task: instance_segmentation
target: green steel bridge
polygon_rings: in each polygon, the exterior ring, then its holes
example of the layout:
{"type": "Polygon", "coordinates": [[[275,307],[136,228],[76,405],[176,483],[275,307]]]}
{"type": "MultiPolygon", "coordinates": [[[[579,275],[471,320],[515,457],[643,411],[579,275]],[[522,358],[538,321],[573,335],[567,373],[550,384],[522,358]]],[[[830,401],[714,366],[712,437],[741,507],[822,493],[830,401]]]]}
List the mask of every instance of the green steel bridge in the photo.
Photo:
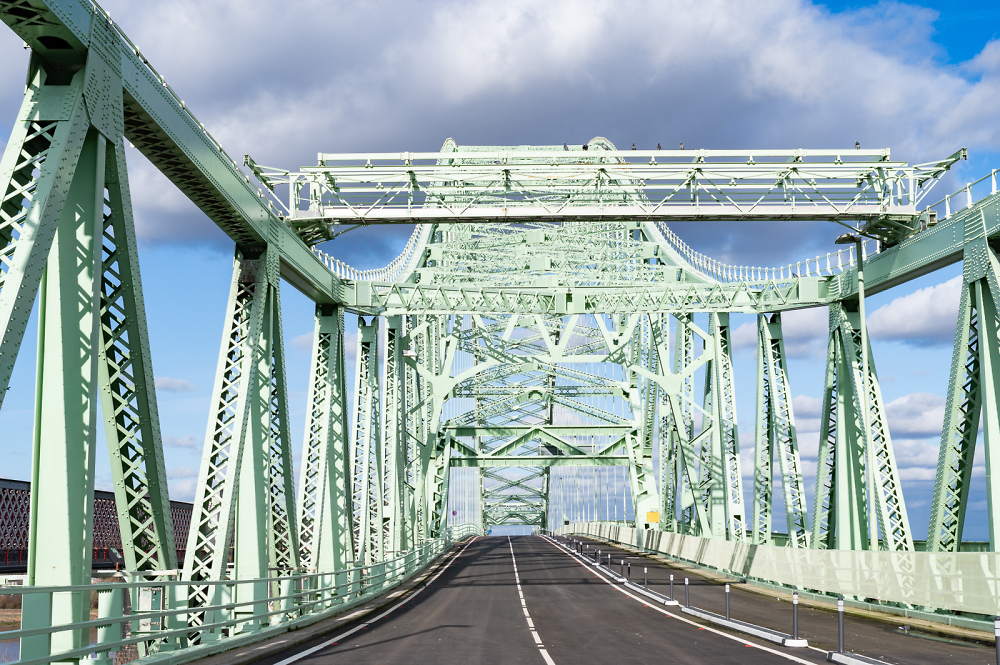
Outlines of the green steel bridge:
{"type": "Polygon", "coordinates": [[[416,574],[458,539],[504,524],[588,534],[781,584],[932,612],[986,616],[1000,613],[998,538],[993,452],[1000,451],[997,393],[1000,206],[995,172],[938,201],[930,190],[965,151],[919,166],[892,159],[889,150],[621,151],[599,136],[585,145],[492,147],[446,144],[436,153],[319,154],[316,165],[292,171],[232,159],[109,16],[89,0],[0,0],[0,17],[32,51],[23,101],[0,164],[0,399],[6,390],[36,297],[40,316],[27,575],[0,592],[25,594],[19,645],[22,663],[100,659],[131,644],[146,659],[182,662],[299,627],[366,601],[416,574]],[[179,544],[170,510],[126,165],[128,141],[236,242],[232,279],[189,533],[179,544]],[[864,298],[961,260],[964,278],[928,539],[916,552],[865,322],[864,298]],[[821,220],[849,227],[836,251],[782,267],[725,265],[686,246],[666,224],[701,220],[821,220]],[[815,500],[807,506],[782,334],[782,311],[827,305],[830,319],[815,500]],[[294,482],[279,298],[284,285],[316,302],[301,476],[294,482]],[[108,443],[125,576],[101,585],[90,584],[98,402],[108,443]],[[566,524],[556,509],[553,466],[595,468],[622,488],[629,522],[566,524]],[[730,313],[756,313],[758,335],[753,487],[743,487],[731,353],[730,313]],[[317,246],[360,225],[415,224],[403,253],[383,270],[357,270],[317,246]],[[964,553],[962,533],[980,426],[987,464],[989,553],[964,553]],[[355,367],[346,361],[347,314],[358,318],[355,367]],[[92,588],[101,592],[100,617],[91,621],[86,598],[92,588]],[[466,525],[449,518],[459,496],[466,525]],[[122,619],[122,593],[131,598],[132,615],[122,619]],[[833,567],[830,579],[809,572],[818,566],[833,567]]]}

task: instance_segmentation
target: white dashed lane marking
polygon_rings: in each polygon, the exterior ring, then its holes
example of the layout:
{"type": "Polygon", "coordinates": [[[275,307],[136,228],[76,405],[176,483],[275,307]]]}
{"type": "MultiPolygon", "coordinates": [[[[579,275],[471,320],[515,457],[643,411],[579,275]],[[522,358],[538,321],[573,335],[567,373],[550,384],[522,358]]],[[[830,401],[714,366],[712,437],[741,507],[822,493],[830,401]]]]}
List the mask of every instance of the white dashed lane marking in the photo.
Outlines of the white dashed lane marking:
{"type": "Polygon", "coordinates": [[[534,624],[527,609],[523,594],[517,569],[516,559],[510,538],[508,535],[508,541],[511,553],[517,590],[522,608],[526,618],[530,633],[540,652],[547,665],[554,665],[554,662],[544,647],[543,643],[535,628],[534,624]]]}

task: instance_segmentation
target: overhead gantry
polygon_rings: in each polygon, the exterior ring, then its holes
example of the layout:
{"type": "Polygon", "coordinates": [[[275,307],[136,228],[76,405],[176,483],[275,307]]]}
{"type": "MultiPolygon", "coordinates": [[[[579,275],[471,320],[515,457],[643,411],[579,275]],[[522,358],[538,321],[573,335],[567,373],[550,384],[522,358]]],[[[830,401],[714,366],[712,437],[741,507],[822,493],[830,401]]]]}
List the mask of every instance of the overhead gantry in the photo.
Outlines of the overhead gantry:
{"type": "MultiPolygon", "coordinates": [[[[159,589],[153,597],[180,610],[159,624],[160,636],[138,641],[147,652],[209,644],[352,603],[411,573],[447,543],[451,469],[476,468],[483,526],[517,523],[552,527],[553,467],[623,467],[633,519],[641,529],[771,545],[776,487],[781,488],[789,547],[914,550],[873,355],[863,333],[858,276],[862,258],[865,294],[878,292],[957,261],[964,261],[964,285],[928,544],[929,551],[959,552],[981,413],[988,461],[1000,447],[996,393],[998,269],[993,241],[1000,233],[995,173],[930,206],[925,200],[932,185],[965,153],[918,167],[890,159],[889,150],[619,151],[605,138],[574,146],[468,147],[448,140],[440,153],[320,154],[318,164],[295,172],[234,162],[103,10],[84,0],[0,0],[0,17],[31,49],[25,96],[0,165],[0,389],[4,396],[36,295],[40,316],[28,584],[41,590],[26,603],[22,658],[89,653],[83,596],[51,590],[87,584],[98,405],[107,437],[126,566],[159,589]],[[171,520],[126,166],[126,140],[135,146],[234,240],[236,247],[227,311],[182,574],[171,520]],[[729,266],[693,251],[664,222],[829,220],[870,238],[865,243],[782,267],[729,266]],[[830,329],[815,504],[807,509],[780,318],[783,310],[829,306],[830,329]],[[294,484],[279,296],[287,282],[317,303],[301,478],[294,484]],[[731,313],[758,315],[758,371],[753,488],[742,487],[732,362],[731,313]],[[360,271],[326,254],[318,245],[361,224],[417,223],[403,253],[385,269],[360,271]],[[345,343],[357,315],[356,366],[347,368],[345,343]]],[[[991,548],[997,547],[994,482],[987,476],[991,548]]]]}

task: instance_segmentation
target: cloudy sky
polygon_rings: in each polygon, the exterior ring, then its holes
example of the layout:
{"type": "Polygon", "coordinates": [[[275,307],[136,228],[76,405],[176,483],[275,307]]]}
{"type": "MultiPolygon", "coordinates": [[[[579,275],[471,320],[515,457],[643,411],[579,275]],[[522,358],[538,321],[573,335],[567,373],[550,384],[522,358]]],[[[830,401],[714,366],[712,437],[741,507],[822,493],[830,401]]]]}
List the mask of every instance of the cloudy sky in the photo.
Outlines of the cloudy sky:
{"type": "MultiPolygon", "coordinates": [[[[1000,165],[1000,42],[994,39],[1000,11],[992,2],[816,3],[801,0],[630,2],[616,1],[335,3],[299,0],[284,3],[166,0],[153,4],[107,0],[102,4],[231,155],[251,154],[258,163],[289,168],[314,163],[316,152],[437,150],[448,136],[465,145],[575,144],[603,135],[618,145],[711,148],[778,148],[891,147],[893,156],[914,163],[941,158],[967,146],[971,158],[938,187],[940,196],[1000,165]]],[[[127,151],[172,497],[190,499],[204,434],[231,268],[232,243],[134,150],[127,151]]],[[[923,538],[936,461],[960,284],[956,265],[870,299],[872,341],[914,533],[923,538]]],[[[674,231],[698,250],[740,264],[774,265],[827,253],[838,230],[823,224],[726,225],[676,224],[674,231]]],[[[786,314],[785,323],[809,494],[813,489],[827,317],[825,309],[786,314]]],[[[3,477],[29,478],[35,339],[28,334],[1,414],[3,477]]],[[[301,441],[313,307],[303,296],[286,287],[282,300],[295,442],[301,441]]],[[[399,252],[410,230],[396,228],[346,235],[323,249],[360,268],[383,266],[399,252]]],[[[735,318],[741,438],[748,453],[753,438],[755,321],[735,318]]],[[[0,31],[0,130],[7,132],[20,104],[27,54],[13,33],[0,31]]],[[[979,467],[966,536],[985,537],[985,493],[979,467]]],[[[106,456],[100,453],[98,487],[111,485],[106,456]]]]}

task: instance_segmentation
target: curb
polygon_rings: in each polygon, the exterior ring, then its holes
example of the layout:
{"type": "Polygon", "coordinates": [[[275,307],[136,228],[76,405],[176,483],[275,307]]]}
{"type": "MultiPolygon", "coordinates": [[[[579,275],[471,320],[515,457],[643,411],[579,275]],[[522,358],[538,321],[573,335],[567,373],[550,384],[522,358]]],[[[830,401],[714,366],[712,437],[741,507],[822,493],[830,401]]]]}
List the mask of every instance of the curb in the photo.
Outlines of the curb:
{"type": "Polygon", "coordinates": [[[663,595],[630,582],[626,582],[625,586],[664,605],[671,606],[679,606],[679,602],[671,599],[663,595]]]}
{"type": "MultiPolygon", "coordinates": [[[[740,587],[742,591],[756,595],[791,602],[791,590],[786,591],[717,570],[680,559],[676,559],[661,552],[639,550],[632,546],[614,542],[601,537],[585,534],[574,534],[580,537],[603,543],[629,552],[633,555],[659,562],[680,570],[688,571],[707,580],[719,583],[738,581],[747,582],[740,587]]],[[[974,644],[992,644],[994,636],[992,630],[989,632],[922,618],[895,613],[889,608],[882,610],[854,607],[845,602],[845,614],[898,627],[901,622],[905,622],[922,631],[932,634],[974,644]]],[[[833,613],[837,612],[835,598],[829,601],[810,598],[800,594],[800,606],[833,613]]]]}
{"type": "Polygon", "coordinates": [[[777,632],[767,628],[723,617],[707,611],[692,607],[682,607],[681,612],[693,615],[719,625],[763,639],[787,647],[808,647],[808,641],[804,639],[795,639],[790,635],[777,632]]]}

